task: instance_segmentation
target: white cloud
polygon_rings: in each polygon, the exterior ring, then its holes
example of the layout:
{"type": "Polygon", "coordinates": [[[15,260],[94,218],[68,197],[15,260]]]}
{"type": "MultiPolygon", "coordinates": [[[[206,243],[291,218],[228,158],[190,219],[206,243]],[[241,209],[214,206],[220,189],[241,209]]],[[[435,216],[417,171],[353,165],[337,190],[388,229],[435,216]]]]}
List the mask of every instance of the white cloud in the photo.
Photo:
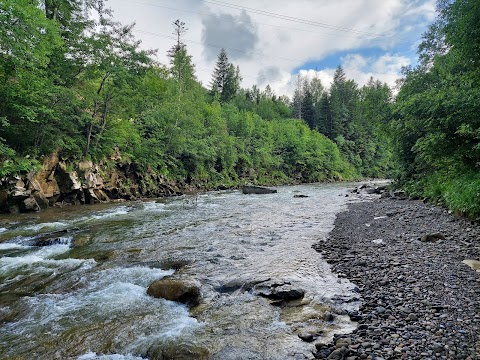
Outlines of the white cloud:
{"type": "Polygon", "coordinates": [[[342,59],[343,66],[347,77],[353,79],[361,86],[367,83],[370,77],[385,82],[392,87],[395,85],[395,80],[399,77],[402,66],[403,67],[411,64],[409,59],[400,55],[392,55],[388,53],[377,58],[368,57],[364,57],[358,54],[349,55],[342,59]]]}
{"type": "MultiPolygon", "coordinates": [[[[237,9],[213,4],[202,0],[178,0],[174,2],[165,0],[146,0],[142,3],[125,0],[110,0],[109,4],[114,10],[115,18],[124,23],[137,21],[137,36],[143,40],[146,48],[158,48],[158,60],[167,63],[166,52],[174,43],[171,23],[177,19],[184,21],[189,29],[185,37],[185,42],[196,66],[198,78],[205,84],[209,83],[215,60],[213,54],[218,53],[221,47],[225,47],[234,63],[240,66],[244,86],[249,87],[261,81],[268,81],[277,94],[291,93],[292,72],[310,61],[319,61],[327,56],[338,53],[351,53],[340,60],[348,76],[362,85],[371,75],[392,85],[401,66],[414,62],[415,53],[411,51],[435,15],[434,0],[340,0],[334,1],[300,0],[295,1],[285,0],[269,1],[247,0],[229,0],[230,4],[237,4],[237,9]],[[367,48],[383,49],[384,53],[373,57],[362,56],[362,50],[367,48]],[[218,43],[206,45],[202,41],[202,35],[207,29],[211,39],[218,43]],[[249,56],[237,57],[228,48],[245,49],[249,56]],[[205,18],[220,19],[221,23],[207,22],[208,30],[205,26],[205,18]],[[287,21],[284,16],[308,21],[287,21]],[[402,53],[399,46],[409,49],[410,54],[402,53]],[[262,11],[271,13],[261,15],[262,11]]],[[[326,85],[331,79],[335,69],[319,69],[316,74],[326,85]]],[[[309,75],[313,70],[304,69],[309,75]]]]}

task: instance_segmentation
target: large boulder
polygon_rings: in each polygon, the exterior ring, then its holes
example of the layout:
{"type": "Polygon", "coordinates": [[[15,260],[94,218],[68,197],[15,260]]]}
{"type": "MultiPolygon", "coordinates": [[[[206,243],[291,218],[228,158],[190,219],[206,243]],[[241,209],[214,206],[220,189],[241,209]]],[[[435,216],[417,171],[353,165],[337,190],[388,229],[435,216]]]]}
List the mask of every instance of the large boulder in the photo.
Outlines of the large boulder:
{"type": "Polygon", "coordinates": [[[49,156],[45,157],[42,166],[42,168],[38,171],[29,175],[29,189],[33,192],[42,192],[47,199],[60,194],[60,189],[54,175],[59,163],[59,156],[56,151],[49,156]]]}
{"type": "Polygon", "coordinates": [[[172,301],[180,302],[188,305],[189,306],[195,306],[199,304],[201,299],[200,285],[198,282],[190,280],[183,280],[168,278],[163,278],[163,279],[155,281],[148,287],[147,294],[156,298],[161,298],[172,301]]]}

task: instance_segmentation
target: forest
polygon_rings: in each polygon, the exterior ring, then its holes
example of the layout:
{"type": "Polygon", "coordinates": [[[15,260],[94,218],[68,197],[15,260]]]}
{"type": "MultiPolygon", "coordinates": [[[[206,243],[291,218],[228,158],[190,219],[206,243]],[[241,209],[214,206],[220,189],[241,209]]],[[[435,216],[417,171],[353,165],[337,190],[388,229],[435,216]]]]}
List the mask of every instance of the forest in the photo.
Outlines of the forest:
{"type": "Polygon", "coordinates": [[[134,164],[139,170],[157,173],[179,183],[206,189],[233,187],[246,182],[268,185],[367,178],[391,178],[413,197],[424,198],[447,206],[457,213],[473,217],[480,217],[480,28],[480,4],[477,0],[438,1],[438,19],[431,25],[418,49],[419,65],[404,69],[396,90],[372,78],[364,87],[349,78],[340,65],[336,70],[333,83],[328,88],[320,80],[298,77],[293,99],[272,93],[271,88],[241,88],[241,70],[230,61],[224,48],[219,52],[211,83],[205,86],[196,79],[194,64],[183,39],[187,27],[179,19],[171,24],[178,39],[167,49],[169,64],[161,64],[153,60],[153,52],[144,50],[133,35],[133,26],[117,23],[103,0],[0,0],[0,175],[1,179],[38,169],[42,157],[56,151],[70,164],[85,158],[108,168],[123,163],[134,164]]]}

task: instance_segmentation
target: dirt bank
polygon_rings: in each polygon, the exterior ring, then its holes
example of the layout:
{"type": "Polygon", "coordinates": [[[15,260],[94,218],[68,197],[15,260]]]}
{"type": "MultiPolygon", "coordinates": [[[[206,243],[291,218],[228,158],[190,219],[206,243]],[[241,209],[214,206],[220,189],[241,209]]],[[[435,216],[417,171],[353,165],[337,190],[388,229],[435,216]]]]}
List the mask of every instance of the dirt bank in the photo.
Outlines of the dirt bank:
{"type": "Polygon", "coordinates": [[[362,302],[359,311],[349,315],[360,324],[355,332],[348,335],[336,336],[332,344],[317,344],[317,358],[324,359],[479,359],[480,289],[480,272],[476,272],[461,261],[468,259],[480,260],[480,226],[465,219],[456,218],[445,210],[419,201],[385,198],[368,202],[352,203],[346,212],[339,214],[334,229],[326,240],[314,246],[341,277],[345,277],[358,286],[362,302]]]}

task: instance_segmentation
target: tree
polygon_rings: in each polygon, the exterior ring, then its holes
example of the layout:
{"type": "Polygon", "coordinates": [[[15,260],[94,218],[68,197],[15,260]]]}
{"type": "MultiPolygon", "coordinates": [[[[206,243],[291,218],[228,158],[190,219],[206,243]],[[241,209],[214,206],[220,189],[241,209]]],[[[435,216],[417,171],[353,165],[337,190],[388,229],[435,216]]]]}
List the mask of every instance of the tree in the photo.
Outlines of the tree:
{"type": "Polygon", "coordinates": [[[330,98],[327,92],[324,92],[320,100],[317,113],[318,119],[318,131],[325,135],[330,139],[333,140],[333,132],[332,115],[330,102],[330,98]]]}
{"type": "Polygon", "coordinates": [[[302,119],[303,111],[302,113],[303,91],[304,79],[299,73],[294,79],[294,88],[295,86],[294,94],[292,100],[291,107],[292,105],[292,111],[295,117],[299,119],[302,119]]]}
{"type": "Polygon", "coordinates": [[[357,86],[353,80],[347,80],[346,75],[342,67],[338,66],[335,72],[333,82],[330,91],[330,98],[332,117],[332,134],[333,138],[342,137],[348,140],[352,140],[355,135],[354,130],[351,126],[354,122],[356,114],[358,98],[358,91],[357,86]]]}
{"type": "Polygon", "coordinates": [[[139,49],[140,42],[135,40],[132,31],[135,24],[123,26],[116,22],[106,19],[102,19],[100,31],[91,35],[91,41],[93,45],[90,62],[86,66],[85,73],[82,77],[84,86],[86,105],[90,107],[90,117],[86,120],[85,133],[86,139],[84,156],[89,155],[93,136],[97,139],[95,145],[99,145],[102,135],[106,128],[112,102],[119,93],[119,90],[139,75],[145,74],[145,70],[153,63],[149,56],[152,52],[139,49]]]}
{"type": "Polygon", "coordinates": [[[475,0],[458,0],[454,1],[438,1],[438,19],[430,28],[419,48],[419,54],[422,61],[418,67],[405,69],[404,76],[394,109],[394,135],[401,168],[399,180],[419,196],[427,196],[437,201],[445,202],[457,211],[471,215],[480,214],[480,203],[475,194],[480,192],[479,166],[480,162],[480,123],[478,115],[480,111],[480,36],[478,25],[480,18],[480,3],[475,0]]]}
{"type": "Polygon", "coordinates": [[[179,83],[181,92],[195,81],[194,66],[192,62],[192,57],[187,52],[186,45],[182,41],[182,37],[188,29],[185,27],[185,23],[177,19],[176,21],[172,23],[174,29],[174,33],[177,39],[177,43],[168,51],[168,56],[170,60],[171,68],[171,72],[175,80],[179,83]]]}
{"type": "Polygon", "coordinates": [[[313,95],[310,89],[309,89],[307,85],[306,88],[303,92],[303,97],[301,106],[302,110],[302,119],[307,123],[310,128],[310,129],[314,129],[316,127],[315,118],[315,109],[313,95]]]}
{"type": "Polygon", "coordinates": [[[235,96],[240,88],[241,77],[239,68],[230,63],[226,51],[222,48],[218,56],[212,77],[211,88],[210,94],[215,98],[219,98],[220,102],[228,102],[235,96]]]}
{"type": "Polygon", "coordinates": [[[18,0],[5,0],[0,5],[0,97],[2,101],[0,108],[0,135],[15,151],[23,153],[29,146],[32,152],[43,145],[42,136],[44,131],[56,133],[56,126],[50,123],[51,119],[56,116],[56,109],[51,106],[59,90],[53,82],[48,72],[51,56],[62,43],[58,26],[47,18],[40,8],[40,3],[36,1],[18,0]]]}

